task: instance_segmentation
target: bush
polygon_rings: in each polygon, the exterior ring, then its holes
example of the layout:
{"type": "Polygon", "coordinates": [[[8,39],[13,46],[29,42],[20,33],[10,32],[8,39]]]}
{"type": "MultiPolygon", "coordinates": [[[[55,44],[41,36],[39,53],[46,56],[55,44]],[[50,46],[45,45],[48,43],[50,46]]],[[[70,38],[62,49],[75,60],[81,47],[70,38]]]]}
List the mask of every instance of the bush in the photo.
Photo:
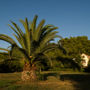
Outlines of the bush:
{"type": "Polygon", "coordinates": [[[0,65],[0,71],[1,73],[14,72],[18,72],[22,71],[23,67],[23,64],[19,62],[21,61],[12,60],[7,60],[3,61],[0,65]]]}

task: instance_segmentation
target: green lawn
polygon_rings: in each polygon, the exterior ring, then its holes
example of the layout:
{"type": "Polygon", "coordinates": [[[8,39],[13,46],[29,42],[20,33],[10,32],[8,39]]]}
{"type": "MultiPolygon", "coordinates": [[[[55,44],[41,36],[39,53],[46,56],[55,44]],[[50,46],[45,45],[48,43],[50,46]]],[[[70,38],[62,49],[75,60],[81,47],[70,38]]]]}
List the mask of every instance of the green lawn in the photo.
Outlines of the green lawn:
{"type": "Polygon", "coordinates": [[[90,84],[89,86],[90,80],[90,74],[86,73],[74,72],[66,72],[68,71],[64,72],[63,71],[61,72],[55,72],[51,71],[53,72],[43,72],[41,73],[43,77],[43,79],[41,80],[36,81],[38,82],[31,82],[33,83],[27,82],[22,82],[20,77],[21,73],[0,73],[0,90],[90,90],[90,84]]]}

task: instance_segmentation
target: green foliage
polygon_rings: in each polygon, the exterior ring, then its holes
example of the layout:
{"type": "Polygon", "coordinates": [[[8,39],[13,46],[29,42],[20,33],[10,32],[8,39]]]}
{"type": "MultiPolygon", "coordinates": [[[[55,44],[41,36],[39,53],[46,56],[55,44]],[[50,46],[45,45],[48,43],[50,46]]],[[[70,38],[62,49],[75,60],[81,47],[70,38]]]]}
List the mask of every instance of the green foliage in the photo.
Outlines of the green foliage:
{"type": "Polygon", "coordinates": [[[8,53],[2,53],[4,52],[0,53],[0,62],[9,57],[8,53]]]}
{"type": "Polygon", "coordinates": [[[4,60],[0,65],[0,72],[4,73],[7,72],[17,72],[22,71],[23,67],[24,64],[22,62],[15,60],[4,60]]]}
{"type": "Polygon", "coordinates": [[[18,49],[14,47],[12,50],[12,54],[10,54],[10,50],[9,49],[7,53],[3,52],[5,53],[0,53],[0,62],[1,60],[0,65],[0,72],[4,72],[2,73],[9,72],[13,72],[22,71],[24,63],[23,59],[22,61],[22,56],[23,58],[21,51],[20,53],[18,49]]]}
{"type": "Polygon", "coordinates": [[[14,59],[18,60],[22,60],[23,63],[23,57],[24,57],[22,53],[20,52],[21,51],[16,48],[18,47],[13,47],[11,51],[12,53],[11,54],[11,58],[14,59]]]}
{"type": "Polygon", "coordinates": [[[60,50],[61,49],[56,49],[49,52],[46,54],[52,59],[54,66],[53,64],[53,70],[57,69],[56,70],[60,69],[61,66],[61,69],[63,65],[63,68],[73,68],[75,71],[77,67],[78,70],[81,70],[81,65],[80,61],[81,63],[81,59],[80,55],[83,53],[85,53],[89,55],[90,53],[89,54],[90,48],[89,49],[90,45],[90,40],[87,40],[89,39],[85,36],[77,36],[79,37],[74,37],[61,39],[58,43],[61,44],[66,51],[66,54],[63,53],[62,49],[60,50]],[[60,65],[59,65],[56,67],[55,64],[56,66],[58,62],[58,65],[60,63],[62,64],[60,65]],[[57,63],[55,63],[53,62],[57,62],[57,63]]]}
{"type": "Polygon", "coordinates": [[[67,57],[69,58],[73,58],[71,59],[76,58],[76,60],[74,60],[78,63],[80,63],[81,59],[80,61],[80,55],[83,53],[88,54],[89,56],[90,52],[90,40],[87,40],[89,39],[85,36],[77,36],[79,37],[75,37],[65,38],[59,41],[63,46],[65,49],[67,53],[67,57]]]}
{"type": "Polygon", "coordinates": [[[50,41],[54,40],[54,38],[58,38],[56,37],[60,38],[60,36],[56,34],[59,32],[55,31],[53,31],[57,29],[58,28],[52,25],[44,25],[45,21],[46,20],[41,20],[41,21],[37,26],[37,20],[38,16],[36,15],[30,24],[27,18],[26,17],[24,22],[24,20],[20,20],[20,21],[22,24],[25,30],[25,34],[21,29],[15,22],[11,21],[12,25],[9,25],[10,27],[14,32],[14,34],[13,34],[17,40],[19,42],[17,43],[10,37],[6,35],[2,34],[0,34],[0,40],[3,40],[10,43],[11,45],[11,49],[10,53],[11,57],[15,58],[19,57],[17,58],[21,58],[23,55],[23,58],[26,62],[29,61],[32,67],[33,64],[36,65],[40,63],[42,59],[40,59],[41,54],[42,56],[46,56],[49,61],[51,62],[49,58],[47,57],[45,53],[48,51],[59,47],[58,43],[56,46],[56,44],[54,45],[50,44],[49,45],[50,41]],[[17,53],[17,48],[20,51],[18,52],[17,53]]]}
{"type": "Polygon", "coordinates": [[[74,57],[74,58],[81,54],[82,53],[90,54],[89,50],[90,52],[90,40],[87,40],[89,39],[85,36],[79,36],[77,37],[72,37],[63,39],[58,42],[61,42],[63,46],[67,52],[68,55],[74,57]]]}

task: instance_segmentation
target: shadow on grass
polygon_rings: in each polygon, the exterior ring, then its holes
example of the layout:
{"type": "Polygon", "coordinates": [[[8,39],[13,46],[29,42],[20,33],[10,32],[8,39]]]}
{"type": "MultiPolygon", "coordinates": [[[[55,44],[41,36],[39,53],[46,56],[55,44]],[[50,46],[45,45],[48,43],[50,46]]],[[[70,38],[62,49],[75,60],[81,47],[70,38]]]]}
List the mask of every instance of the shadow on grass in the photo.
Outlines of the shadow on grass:
{"type": "Polygon", "coordinates": [[[44,73],[46,74],[41,74],[40,78],[39,76],[40,80],[45,80],[43,81],[48,80],[48,77],[57,77],[55,78],[60,79],[60,74],[56,73],[44,73]]]}
{"type": "Polygon", "coordinates": [[[64,75],[60,75],[60,79],[64,81],[67,80],[75,81],[77,83],[72,85],[76,88],[76,90],[78,89],[81,90],[90,90],[90,84],[89,86],[90,80],[90,74],[66,74],[64,75]]]}
{"type": "Polygon", "coordinates": [[[48,74],[44,74],[42,75],[43,79],[44,80],[48,80],[48,77],[55,76],[53,77],[57,78],[58,81],[58,79],[62,81],[67,81],[67,80],[71,81],[73,86],[75,89],[76,90],[90,90],[90,84],[89,86],[90,82],[90,74],[67,74],[53,73],[46,73],[48,74]],[[74,84],[74,82],[75,82],[75,83],[74,84]]]}

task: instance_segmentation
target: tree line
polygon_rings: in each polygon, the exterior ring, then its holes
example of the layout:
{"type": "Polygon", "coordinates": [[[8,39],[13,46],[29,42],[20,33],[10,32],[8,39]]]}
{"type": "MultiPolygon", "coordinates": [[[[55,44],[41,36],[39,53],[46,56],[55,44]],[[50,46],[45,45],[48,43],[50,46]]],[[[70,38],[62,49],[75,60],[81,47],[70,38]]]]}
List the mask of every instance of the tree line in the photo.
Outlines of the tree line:
{"type": "MultiPolygon", "coordinates": [[[[80,66],[81,59],[80,55],[83,53],[88,54],[86,55],[90,55],[90,39],[89,41],[87,36],[78,36],[76,37],[64,38],[59,40],[58,42],[58,44],[62,44],[64,50],[63,50],[60,48],[55,49],[51,50],[46,53],[48,58],[51,60],[51,63],[47,61],[47,58],[43,56],[40,56],[40,60],[41,58],[42,60],[41,64],[38,64],[37,67],[43,71],[46,70],[61,70],[70,69],[74,69],[76,68],[77,70],[78,65],[79,65],[80,66]],[[76,63],[77,62],[79,64],[75,66],[75,63],[73,61],[74,58],[76,63]],[[51,64],[52,62],[52,66],[51,64]]],[[[7,72],[12,71],[10,72],[18,71],[22,71],[23,66],[24,62],[21,60],[23,57],[23,56],[20,51],[16,48],[14,47],[12,51],[12,56],[11,56],[13,60],[10,60],[10,53],[8,52],[4,53],[6,52],[1,52],[0,55],[0,59],[1,63],[0,66],[3,68],[1,68],[2,70],[0,71],[5,72],[7,72]],[[3,70],[3,69],[7,69],[8,70],[3,70]]],[[[51,43],[52,45],[56,45],[57,43],[51,43]]]]}

